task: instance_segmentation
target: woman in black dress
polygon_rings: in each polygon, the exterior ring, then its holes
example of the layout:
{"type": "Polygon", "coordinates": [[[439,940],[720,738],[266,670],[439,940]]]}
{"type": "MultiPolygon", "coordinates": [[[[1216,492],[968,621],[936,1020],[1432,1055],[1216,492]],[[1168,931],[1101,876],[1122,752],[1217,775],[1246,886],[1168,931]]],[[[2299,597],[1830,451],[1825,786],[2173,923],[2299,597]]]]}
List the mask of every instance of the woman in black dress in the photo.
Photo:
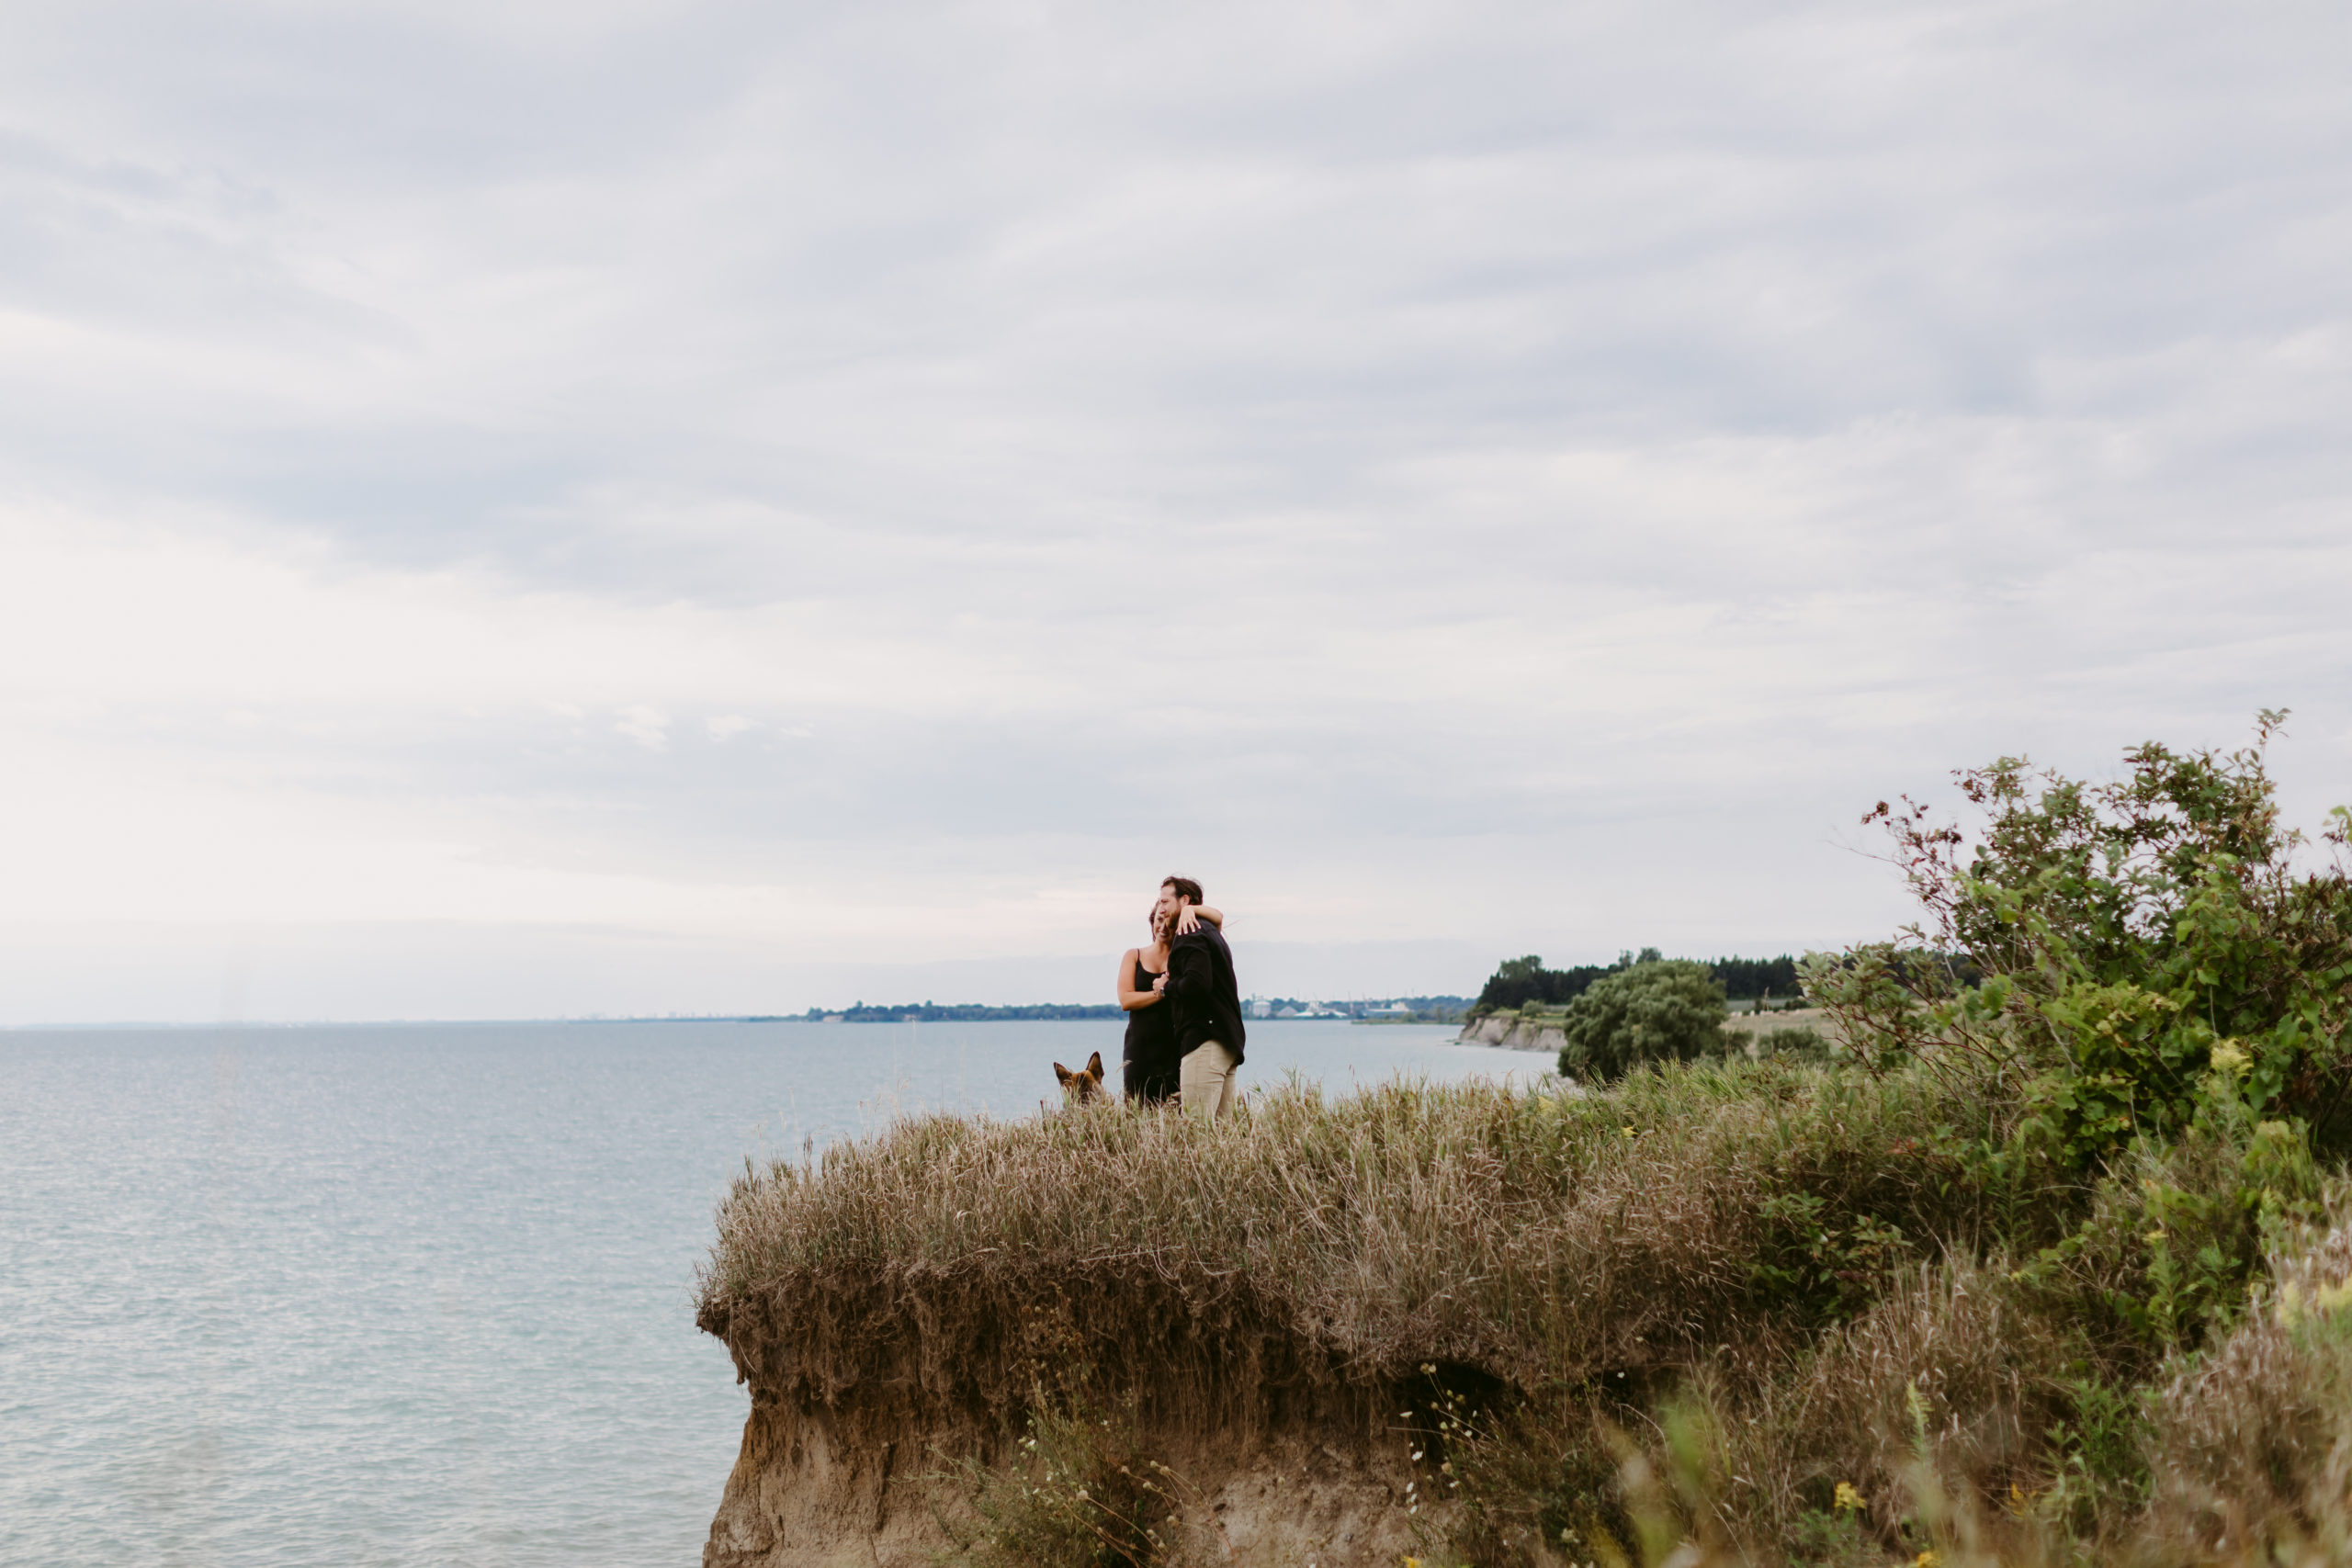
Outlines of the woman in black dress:
{"type": "MultiPolygon", "coordinates": [[[[1162,990],[1168,959],[1168,933],[1152,916],[1147,919],[1153,939],[1148,946],[1128,949],[1120,959],[1115,987],[1119,1004],[1127,1013],[1123,1066],[1123,1094],[1128,1101],[1147,1106],[1173,1102],[1178,1093],[1180,1061],[1172,1018],[1162,990]]],[[[1179,910],[1180,932],[1191,930],[1197,919],[1222,927],[1222,912],[1211,907],[1186,907],[1179,910]]]]}

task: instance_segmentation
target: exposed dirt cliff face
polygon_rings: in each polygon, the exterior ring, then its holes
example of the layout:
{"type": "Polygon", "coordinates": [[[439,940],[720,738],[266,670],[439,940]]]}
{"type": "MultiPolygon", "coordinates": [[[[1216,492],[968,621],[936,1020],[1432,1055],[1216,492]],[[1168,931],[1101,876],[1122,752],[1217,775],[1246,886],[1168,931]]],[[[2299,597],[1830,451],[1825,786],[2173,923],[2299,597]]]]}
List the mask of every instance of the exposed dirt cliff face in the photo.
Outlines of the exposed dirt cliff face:
{"type": "MultiPolygon", "coordinates": [[[[955,1457],[974,1452],[1005,1463],[1014,1453],[1011,1442],[964,1427],[886,1427],[844,1411],[761,1398],[756,1390],[741,1451],[704,1551],[704,1568],[923,1568],[974,1524],[969,1498],[951,1466],[955,1457]]],[[[1409,1513],[1406,1486],[1414,1479],[1400,1439],[1364,1422],[1349,1427],[1289,1421],[1253,1429],[1187,1430],[1145,1425],[1138,1437],[1187,1483],[1182,1530],[1195,1562],[1270,1567],[1308,1564],[1335,1568],[1390,1568],[1417,1549],[1414,1526],[1432,1516],[1409,1513]]]]}
{"type": "Polygon", "coordinates": [[[1393,1568],[1438,1521],[1425,1495],[1436,1479],[1427,1425],[1401,1418],[1429,1390],[1346,1375],[1242,1308],[1204,1315],[1152,1295],[1156,1277],[1078,1276],[1011,1311],[983,1312],[962,1295],[955,1270],[901,1269],[832,1299],[765,1293],[705,1305],[699,1325],[725,1341],[753,1403],[705,1553],[705,1568],[922,1568],[979,1530],[975,1484],[1035,1461],[1021,1450],[1025,1411],[1037,1396],[1116,1411],[1139,1471],[1155,1462],[1172,1472],[1185,1562],[1393,1568]],[[1144,1306],[1140,1318],[1124,1318],[1112,1303],[1144,1306]],[[1148,1337],[1148,1357],[1120,1350],[1148,1337]]]}
{"type": "Polygon", "coordinates": [[[1515,1014],[1489,1014],[1466,1024],[1458,1038],[1463,1043],[1556,1054],[1566,1047],[1566,1034],[1556,1020],[1522,1020],[1515,1014]]]}

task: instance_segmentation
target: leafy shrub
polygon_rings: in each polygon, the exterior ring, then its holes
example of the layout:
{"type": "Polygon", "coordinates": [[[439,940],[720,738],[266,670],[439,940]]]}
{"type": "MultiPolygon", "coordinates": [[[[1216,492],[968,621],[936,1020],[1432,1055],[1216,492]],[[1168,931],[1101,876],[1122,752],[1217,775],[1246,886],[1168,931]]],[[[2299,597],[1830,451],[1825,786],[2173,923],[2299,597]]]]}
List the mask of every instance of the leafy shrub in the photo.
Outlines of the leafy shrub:
{"type": "Polygon", "coordinates": [[[1727,1048],[1723,1027],[1728,1012],[1722,987],[1705,964],[1683,960],[1649,960],[1597,981],[1569,1005],[1563,1025],[1566,1042],[1560,1057],[1560,1073],[1581,1081],[1610,1082],[1642,1062],[1687,1061],[1722,1053],[1727,1048]]]}
{"type": "MultiPolygon", "coordinates": [[[[2253,1109],[2325,1131],[2352,1095],[2352,1055],[2344,1038],[2352,1015],[2352,889],[2342,863],[2299,871],[2303,835],[2281,828],[2263,750],[2284,715],[2265,712],[2253,749],[2182,753],[2151,741],[2126,752],[2127,775],[2105,785],[2070,780],[2012,757],[1954,776],[1986,820],[1973,837],[1906,798],[1899,809],[1882,803],[1864,818],[1888,824],[1898,862],[1929,917],[1900,941],[1807,958],[1806,990],[1836,1015],[1863,1060],[1883,1066],[1919,1050],[1946,1064],[1972,1057],[2018,1076],[2036,1111],[2029,1133],[2068,1169],[2089,1169],[2141,1135],[2170,1136],[2194,1121],[2209,1067],[2229,1067],[2253,1109]],[[1957,959],[1983,975],[1981,987],[1958,985],[1957,959]]],[[[2352,819],[2340,807],[2324,839],[2343,850],[2352,819]]]]}
{"type": "MultiPolygon", "coordinates": [[[[2264,1246],[2280,1225],[2309,1213],[2321,1176],[2312,1156],[2352,1091],[2352,885],[2342,863],[2301,868],[2303,836],[2281,827],[2262,748],[2282,716],[2263,714],[2256,747],[2224,754],[2143,744],[2126,753],[2127,773],[2109,784],[2081,784],[2010,759],[1957,775],[1963,794],[1985,813],[1974,834],[1938,821],[1914,802],[1875,808],[1930,919],[1898,941],[1807,958],[1808,992],[1835,1014],[1859,1060],[1877,1072],[1915,1058],[1930,1071],[1994,1075],[2015,1084],[2023,1112],[2005,1141],[1980,1143],[1975,1156],[1987,1186],[2040,1194],[2017,1219],[2024,1230],[2061,1222],[2073,1233],[2041,1243],[2027,1271],[2099,1320],[2107,1349],[2150,1371],[2154,1358],[2194,1348],[2232,1323],[2259,1276],[2264,1246]]],[[[2340,807],[2325,839],[2341,852],[2347,821],[2340,807]]]]}

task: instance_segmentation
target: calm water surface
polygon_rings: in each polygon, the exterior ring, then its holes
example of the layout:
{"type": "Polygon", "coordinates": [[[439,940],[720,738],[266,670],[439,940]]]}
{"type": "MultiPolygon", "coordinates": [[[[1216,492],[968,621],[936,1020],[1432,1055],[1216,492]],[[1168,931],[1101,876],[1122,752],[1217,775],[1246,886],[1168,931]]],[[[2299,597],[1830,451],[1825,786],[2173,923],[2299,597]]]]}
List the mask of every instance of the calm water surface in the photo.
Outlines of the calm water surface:
{"type": "MultiPolygon", "coordinates": [[[[638,1565],[697,1563],[747,1408],[724,1348],[692,1327],[693,1269],[710,1244],[712,1207],[741,1164],[856,1134],[900,1107],[938,1106],[1020,1114],[1054,1091],[1049,1062],[1117,1055],[1118,1022],[888,1025],[575,1024],[0,1032],[0,1563],[638,1565]]],[[[1252,1025],[1245,1089],[1297,1072],[1333,1091],[1403,1071],[1441,1078],[1540,1072],[1542,1057],[1450,1043],[1452,1030],[1299,1022],[1252,1025]]]]}

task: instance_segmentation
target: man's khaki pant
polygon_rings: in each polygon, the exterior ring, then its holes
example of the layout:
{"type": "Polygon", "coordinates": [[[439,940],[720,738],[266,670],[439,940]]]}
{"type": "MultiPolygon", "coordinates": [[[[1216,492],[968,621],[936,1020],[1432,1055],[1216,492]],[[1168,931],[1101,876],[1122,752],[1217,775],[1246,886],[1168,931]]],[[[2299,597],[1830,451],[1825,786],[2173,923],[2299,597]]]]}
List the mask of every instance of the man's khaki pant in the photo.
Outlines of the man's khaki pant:
{"type": "Polygon", "coordinates": [[[1234,1076],[1237,1064],[1232,1053],[1220,1043],[1209,1040],[1181,1058],[1179,1079],[1182,1110],[1212,1122],[1221,1117],[1230,1109],[1235,1098],[1234,1076]]]}

